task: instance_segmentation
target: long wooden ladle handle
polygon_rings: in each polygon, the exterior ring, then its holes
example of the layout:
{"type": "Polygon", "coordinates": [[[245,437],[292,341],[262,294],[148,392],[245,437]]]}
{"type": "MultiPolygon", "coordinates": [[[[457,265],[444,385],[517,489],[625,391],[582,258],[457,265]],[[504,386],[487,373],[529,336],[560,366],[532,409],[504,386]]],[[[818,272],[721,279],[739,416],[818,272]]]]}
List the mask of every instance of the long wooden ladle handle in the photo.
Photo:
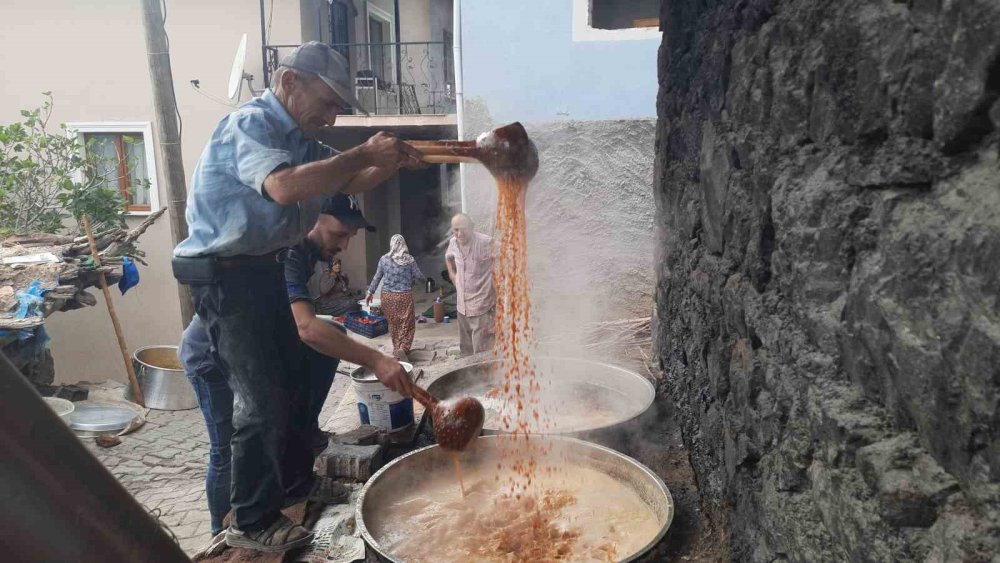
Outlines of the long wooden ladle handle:
{"type": "Polygon", "coordinates": [[[412,388],[412,397],[422,404],[426,409],[431,410],[437,405],[438,399],[418,385],[414,384],[412,388]]]}
{"type": "Polygon", "coordinates": [[[464,141],[445,140],[441,141],[408,141],[406,142],[423,154],[422,160],[429,163],[474,163],[479,161],[478,157],[480,152],[475,141],[464,141]]]}

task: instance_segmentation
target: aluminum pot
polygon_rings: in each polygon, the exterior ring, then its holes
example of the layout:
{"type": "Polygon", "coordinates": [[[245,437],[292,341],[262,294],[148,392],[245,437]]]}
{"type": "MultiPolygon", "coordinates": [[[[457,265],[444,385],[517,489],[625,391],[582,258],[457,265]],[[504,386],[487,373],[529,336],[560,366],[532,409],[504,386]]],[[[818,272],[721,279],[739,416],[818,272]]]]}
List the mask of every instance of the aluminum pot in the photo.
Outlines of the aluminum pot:
{"type": "MultiPolygon", "coordinates": [[[[662,480],[651,470],[634,459],[604,446],[569,437],[552,435],[535,437],[531,439],[548,441],[551,447],[550,455],[558,456],[563,463],[585,467],[606,474],[634,491],[655,515],[658,531],[644,546],[632,553],[624,553],[619,556],[618,562],[634,561],[650,550],[663,539],[673,520],[675,508],[671,493],[662,480]]],[[[394,563],[404,563],[379,542],[381,523],[400,491],[419,487],[428,474],[452,473],[453,461],[449,453],[435,445],[419,449],[397,458],[375,473],[363,487],[356,508],[356,522],[362,537],[377,554],[379,561],[394,563]]],[[[503,451],[498,447],[500,436],[480,436],[462,455],[462,463],[472,466],[483,464],[491,468],[503,451]]]]}
{"type": "MultiPolygon", "coordinates": [[[[137,349],[133,354],[133,364],[139,384],[144,396],[146,407],[158,410],[187,410],[197,407],[197,400],[190,382],[185,375],[177,353],[178,346],[155,345],[137,349]]],[[[135,400],[130,386],[125,387],[125,398],[131,401],[135,400]]]]}

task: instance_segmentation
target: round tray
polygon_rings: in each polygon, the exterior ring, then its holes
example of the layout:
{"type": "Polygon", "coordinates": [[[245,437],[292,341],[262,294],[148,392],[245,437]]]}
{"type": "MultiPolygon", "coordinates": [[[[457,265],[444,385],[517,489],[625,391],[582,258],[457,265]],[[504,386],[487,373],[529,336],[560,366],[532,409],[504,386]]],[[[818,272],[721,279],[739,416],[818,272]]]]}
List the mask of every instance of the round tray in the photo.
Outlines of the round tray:
{"type": "Polygon", "coordinates": [[[124,429],[138,414],[128,407],[98,402],[83,401],[75,404],[75,410],[70,414],[69,421],[70,428],[78,432],[97,433],[117,433],[124,429]]]}

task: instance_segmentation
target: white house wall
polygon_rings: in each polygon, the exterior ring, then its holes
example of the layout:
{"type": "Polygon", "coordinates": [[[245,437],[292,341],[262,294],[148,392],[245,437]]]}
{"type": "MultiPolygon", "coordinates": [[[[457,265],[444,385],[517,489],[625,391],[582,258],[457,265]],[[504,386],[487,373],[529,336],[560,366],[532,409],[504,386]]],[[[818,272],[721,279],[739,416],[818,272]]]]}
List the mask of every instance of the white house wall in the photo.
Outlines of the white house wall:
{"type": "MultiPolygon", "coordinates": [[[[41,91],[51,91],[55,100],[54,131],[60,122],[153,121],[152,100],[139,2],[132,0],[108,0],[100,3],[69,0],[6,0],[0,8],[0,63],[7,79],[0,93],[0,122],[7,123],[20,119],[19,110],[37,107],[42,101],[41,91]]],[[[183,122],[183,158],[188,179],[215,125],[231,108],[203,96],[189,85],[189,80],[198,79],[204,92],[224,99],[233,58],[241,34],[248,33],[247,72],[254,74],[256,87],[262,87],[259,9],[257,3],[243,0],[169,0],[166,28],[169,35],[176,94],[183,122]]],[[[176,344],[180,339],[181,325],[177,292],[170,266],[172,244],[166,215],[139,240],[149,267],[140,266],[141,284],[122,296],[112,287],[113,298],[131,349],[154,344],[176,344]]],[[[113,379],[124,381],[126,377],[112,328],[100,291],[96,291],[98,306],[53,315],[47,322],[58,382],[113,379]]],[[[270,36],[272,43],[298,43],[300,38],[299,0],[275,0],[270,36]]],[[[160,202],[168,201],[160,181],[160,202]]],[[[250,99],[245,88],[242,100],[250,99]]]]}

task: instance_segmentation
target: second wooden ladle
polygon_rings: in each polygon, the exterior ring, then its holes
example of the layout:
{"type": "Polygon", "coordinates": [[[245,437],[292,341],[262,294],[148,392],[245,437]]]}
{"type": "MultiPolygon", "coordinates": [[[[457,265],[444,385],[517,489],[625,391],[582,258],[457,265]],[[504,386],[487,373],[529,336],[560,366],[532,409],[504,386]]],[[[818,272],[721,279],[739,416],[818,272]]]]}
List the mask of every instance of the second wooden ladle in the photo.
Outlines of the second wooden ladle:
{"type": "Polygon", "coordinates": [[[462,451],[474,440],[480,435],[485,419],[485,410],[482,404],[476,399],[472,397],[463,397],[444,400],[439,400],[421,387],[413,385],[413,398],[417,400],[431,413],[435,436],[440,447],[445,450],[455,452],[462,451]]]}

